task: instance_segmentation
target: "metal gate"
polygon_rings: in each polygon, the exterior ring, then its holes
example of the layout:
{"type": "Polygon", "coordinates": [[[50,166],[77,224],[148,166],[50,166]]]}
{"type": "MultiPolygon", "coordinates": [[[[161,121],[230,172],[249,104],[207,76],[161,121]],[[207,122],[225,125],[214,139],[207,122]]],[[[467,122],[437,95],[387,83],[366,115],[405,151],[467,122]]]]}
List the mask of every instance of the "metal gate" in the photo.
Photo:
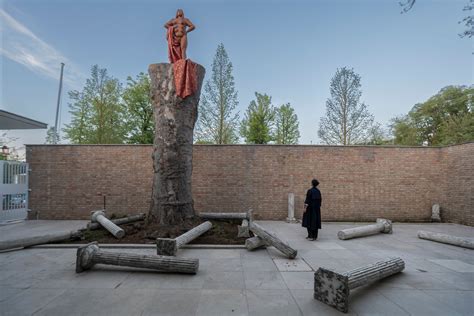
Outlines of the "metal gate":
{"type": "Polygon", "coordinates": [[[28,164],[23,162],[0,160],[0,224],[4,224],[9,222],[23,220],[27,219],[28,205],[28,164]]]}

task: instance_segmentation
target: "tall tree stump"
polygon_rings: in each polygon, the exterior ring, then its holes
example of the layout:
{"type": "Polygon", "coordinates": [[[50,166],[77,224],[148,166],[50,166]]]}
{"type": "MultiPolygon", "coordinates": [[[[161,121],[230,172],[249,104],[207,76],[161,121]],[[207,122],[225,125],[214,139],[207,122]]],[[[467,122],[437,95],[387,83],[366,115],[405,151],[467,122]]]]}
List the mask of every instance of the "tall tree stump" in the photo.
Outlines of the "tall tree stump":
{"type": "Polygon", "coordinates": [[[198,113],[198,106],[201,88],[205,73],[205,69],[200,65],[196,64],[197,90],[194,94],[183,99],[177,96],[172,64],[163,63],[159,64],[152,64],[148,67],[151,81],[151,96],[154,112],[155,130],[153,156],[153,164],[154,174],[152,192],[152,199],[148,218],[148,222],[157,222],[164,225],[175,225],[181,223],[186,219],[194,216],[193,201],[191,187],[193,140],[193,132],[198,113]]]}

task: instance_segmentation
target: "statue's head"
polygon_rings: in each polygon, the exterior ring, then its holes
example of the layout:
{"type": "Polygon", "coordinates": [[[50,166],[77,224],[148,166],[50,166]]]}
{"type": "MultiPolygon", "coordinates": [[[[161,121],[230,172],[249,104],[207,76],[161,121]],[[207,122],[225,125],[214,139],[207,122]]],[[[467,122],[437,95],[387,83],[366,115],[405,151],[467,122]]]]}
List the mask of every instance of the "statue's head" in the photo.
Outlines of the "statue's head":
{"type": "Polygon", "coordinates": [[[181,17],[181,18],[184,17],[184,13],[182,9],[178,9],[176,14],[176,18],[181,17]]]}

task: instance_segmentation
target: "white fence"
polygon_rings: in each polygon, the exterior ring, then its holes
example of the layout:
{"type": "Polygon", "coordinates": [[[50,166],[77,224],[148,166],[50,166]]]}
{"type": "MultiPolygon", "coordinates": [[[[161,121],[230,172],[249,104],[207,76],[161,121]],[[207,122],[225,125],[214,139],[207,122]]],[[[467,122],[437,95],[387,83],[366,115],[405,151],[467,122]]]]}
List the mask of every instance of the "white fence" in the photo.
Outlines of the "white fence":
{"type": "Polygon", "coordinates": [[[0,160],[0,224],[15,221],[24,220],[27,218],[28,206],[28,164],[23,162],[9,161],[0,160]]]}

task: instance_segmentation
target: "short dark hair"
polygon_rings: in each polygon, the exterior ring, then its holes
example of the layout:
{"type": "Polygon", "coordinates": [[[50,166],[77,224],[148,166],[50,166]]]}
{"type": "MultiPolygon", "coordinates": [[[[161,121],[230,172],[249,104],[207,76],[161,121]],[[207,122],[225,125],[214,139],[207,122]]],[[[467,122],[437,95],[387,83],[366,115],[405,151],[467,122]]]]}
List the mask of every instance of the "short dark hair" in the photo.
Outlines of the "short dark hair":
{"type": "Polygon", "coordinates": [[[313,179],[311,182],[313,187],[315,187],[319,185],[319,181],[317,179],[313,179]]]}

